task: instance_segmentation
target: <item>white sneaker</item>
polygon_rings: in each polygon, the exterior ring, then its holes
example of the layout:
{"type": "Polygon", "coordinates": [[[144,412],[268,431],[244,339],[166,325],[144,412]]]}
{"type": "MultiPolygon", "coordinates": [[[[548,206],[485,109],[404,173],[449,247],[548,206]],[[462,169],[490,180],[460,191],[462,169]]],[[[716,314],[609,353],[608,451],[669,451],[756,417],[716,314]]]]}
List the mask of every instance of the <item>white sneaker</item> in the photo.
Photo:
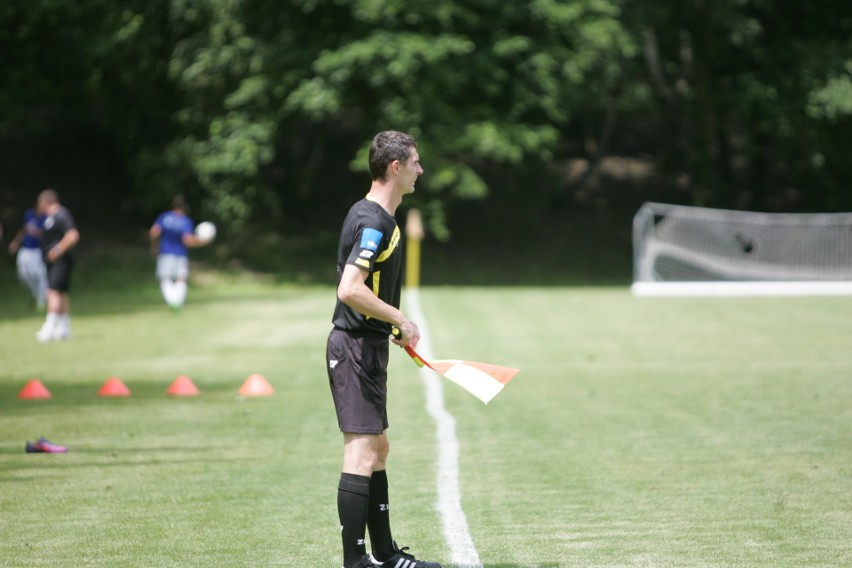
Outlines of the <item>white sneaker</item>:
{"type": "Polygon", "coordinates": [[[55,335],[53,330],[48,328],[42,327],[35,335],[36,340],[41,343],[46,343],[56,340],[55,335]]]}
{"type": "Polygon", "coordinates": [[[66,340],[70,339],[70,321],[66,319],[67,320],[61,320],[57,325],[54,330],[54,340],[66,340]]]}
{"type": "Polygon", "coordinates": [[[45,324],[35,335],[36,340],[41,343],[46,343],[63,339],[67,339],[67,335],[63,336],[60,330],[53,326],[48,326],[45,324]]]}

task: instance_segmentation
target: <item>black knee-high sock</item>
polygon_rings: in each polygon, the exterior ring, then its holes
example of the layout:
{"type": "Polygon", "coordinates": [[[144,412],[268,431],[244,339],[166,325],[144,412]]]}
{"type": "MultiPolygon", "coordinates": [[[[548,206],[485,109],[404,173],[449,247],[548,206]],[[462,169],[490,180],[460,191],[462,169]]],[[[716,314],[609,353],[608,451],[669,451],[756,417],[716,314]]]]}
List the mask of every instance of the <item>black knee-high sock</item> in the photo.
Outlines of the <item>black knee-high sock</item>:
{"type": "Polygon", "coordinates": [[[370,479],[369,511],[367,520],[373,556],[379,561],[385,561],[391,558],[394,553],[393,541],[391,532],[389,514],[389,498],[387,474],[385,470],[375,471],[370,479]]]}
{"type": "Polygon", "coordinates": [[[337,503],[342,535],[344,566],[348,568],[357,563],[366,553],[365,539],[370,495],[370,478],[354,474],[342,473],[339,484],[337,503]]]}

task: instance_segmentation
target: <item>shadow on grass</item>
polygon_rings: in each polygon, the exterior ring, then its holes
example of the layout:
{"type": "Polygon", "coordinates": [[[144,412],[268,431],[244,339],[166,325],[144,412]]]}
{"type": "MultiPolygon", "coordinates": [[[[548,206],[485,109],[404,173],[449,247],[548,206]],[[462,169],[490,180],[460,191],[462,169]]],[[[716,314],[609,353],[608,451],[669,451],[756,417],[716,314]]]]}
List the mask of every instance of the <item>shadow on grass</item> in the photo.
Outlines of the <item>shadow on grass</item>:
{"type": "MultiPolygon", "coordinates": [[[[88,448],[80,449],[70,446],[68,453],[75,455],[73,461],[65,459],[68,454],[47,454],[41,453],[27,454],[27,461],[10,461],[0,462],[0,470],[4,475],[0,477],[0,483],[16,481],[26,478],[6,476],[17,471],[29,471],[33,466],[51,471],[74,470],[89,467],[97,468],[146,467],[181,464],[232,464],[246,460],[239,458],[230,458],[212,455],[208,448],[182,448],[178,449],[160,448],[107,448],[99,451],[88,448]],[[164,454],[169,457],[144,457],[149,453],[164,454]],[[84,462],[78,457],[83,455],[84,462]]],[[[14,456],[25,454],[22,442],[20,451],[5,450],[0,452],[1,456],[14,456]]]]}
{"type": "MultiPolygon", "coordinates": [[[[101,280],[97,269],[91,266],[85,274],[75,274],[71,293],[72,317],[93,316],[127,315],[145,312],[158,312],[168,315],[180,316],[170,311],[163,299],[158,285],[152,274],[139,275],[129,271],[123,275],[113,274],[106,280],[101,280]]],[[[267,300],[280,300],[284,290],[300,290],[313,285],[314,278],[304,278],[305,283],[296,284],[285,278],[248,272],[221,271],[207,266],[197,267],[191,278],[188,296],[184,311],[191,311],[194,306],[220,303],[226,301],[267,300]]],[[[3,299],[0,309],[0,322],[32,320],[33,332],[37,331],[45,315],[36,311],[29,293],[15,280],[6,274],[0,276],[0,295],[3,299]]],[[[327,284],[330,289],[333,283],[329,280],[327,284]]],[[[333,291],[328,293],[333,299],[333,291]]]]}
{"type": "MultiPolygon", "coordinates": [[[[595,219],[579,217],[521,231],[504,228],[485,231],[477,224],[457,228],[451,241],[442,243],[428,237],[423,244],[421,273],[423,286],[628,286],[631,280],[632,252],[628,218],[618,218],[602,223],[595,219]]],[[[253,292],[261,298],[276,297],[267,291],[274,286],[334,286],[336,282],[335,260],[337,233],[323,231],[304,236],[288,236],[270,232],[220,238],[213,245],[192,251],[193,276],[188,305],[220,301],[229,297],[249,298],[253,292]]],[[[156,261],[151,257],[146,238],[135,233],[122,236],[91,236],[82,242],[72,282],[72,310],[77,315],[125,314],[154,309],[166,310],[154,274],[156,261]]],[[[17,280],[13,263],[8,259],[0,268],[0,320],[41,319],[33,309],[31,296],[17,280]]]]}

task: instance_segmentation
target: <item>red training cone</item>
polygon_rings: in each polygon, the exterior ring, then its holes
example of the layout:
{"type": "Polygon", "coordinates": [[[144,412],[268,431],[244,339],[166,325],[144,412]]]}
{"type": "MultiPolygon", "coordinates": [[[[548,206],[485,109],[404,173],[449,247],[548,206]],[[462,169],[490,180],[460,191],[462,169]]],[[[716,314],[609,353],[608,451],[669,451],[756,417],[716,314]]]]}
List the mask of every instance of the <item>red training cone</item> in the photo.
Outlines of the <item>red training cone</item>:
{"type": "Polygon", "coordinates": [[[131,393],[130,389],[117,377],[110,377],[102,386],[96,394],[101,397],[129,397],[131,393]]]}
{"type": "Polygon", "coordinates": [[[52,395],[40,380],[36,378],[33,378],[29,380],[18,394],[18,398],[25,400],[46,399],[50,399],[52,395]]]}
{"type": "Polygon", "coordinates": [[[196,385],[191,380],[187,375],[181,375],[176,378],[166,390],[166,394],[170,396],[187,397],[197,396],[200,392],[196,385]]]}
{"type": "Polygon", "coordinates": [[[253,374],[248,377],[239,390],[239,394],[246,397],[267,396],[274,394],[274,389],[262,375],[258,374],[253,374]]]}

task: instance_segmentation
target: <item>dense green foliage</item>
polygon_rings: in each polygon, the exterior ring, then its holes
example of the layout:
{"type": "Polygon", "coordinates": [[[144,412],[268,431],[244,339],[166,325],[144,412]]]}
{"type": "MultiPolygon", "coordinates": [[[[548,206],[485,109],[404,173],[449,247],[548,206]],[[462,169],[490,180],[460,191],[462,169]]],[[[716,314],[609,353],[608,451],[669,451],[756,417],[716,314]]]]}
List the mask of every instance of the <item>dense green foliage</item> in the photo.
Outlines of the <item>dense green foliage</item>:
{"type": "Polygon", "coordinates": [[[604,158],[623,155],[650,167],[642,188],[687,203],[758,209],[835,209],[852,206],[846,185],[852,177],[852,166],[843,153],[852,141],[852,14],[846,2],[824,0],[802,3],[765,0],[693,0],[663,4],[624,0],[438,0],[406,2],[399,0],[167,0],[112,2],[101,0],[6,1],[0,9],[0,50],[5,54],[0,92],[0,141],[8,145],[21,137],[69,125],[101,132],[137,203],[162,205],[165,197],[179,191],[204,199],[206,213],[237,227],[255,214],[272,220],[333,196],[336,186],[349,179],[345,166],[364,171],[365,142],[379,129],[392,128],[413,132],[423,145],[427,172],[417,201],[440,232],[445,204],[459,198],[540,193],[533,206],[642,200],[616,186],[590,182],[605,177],[604,158]]]}

